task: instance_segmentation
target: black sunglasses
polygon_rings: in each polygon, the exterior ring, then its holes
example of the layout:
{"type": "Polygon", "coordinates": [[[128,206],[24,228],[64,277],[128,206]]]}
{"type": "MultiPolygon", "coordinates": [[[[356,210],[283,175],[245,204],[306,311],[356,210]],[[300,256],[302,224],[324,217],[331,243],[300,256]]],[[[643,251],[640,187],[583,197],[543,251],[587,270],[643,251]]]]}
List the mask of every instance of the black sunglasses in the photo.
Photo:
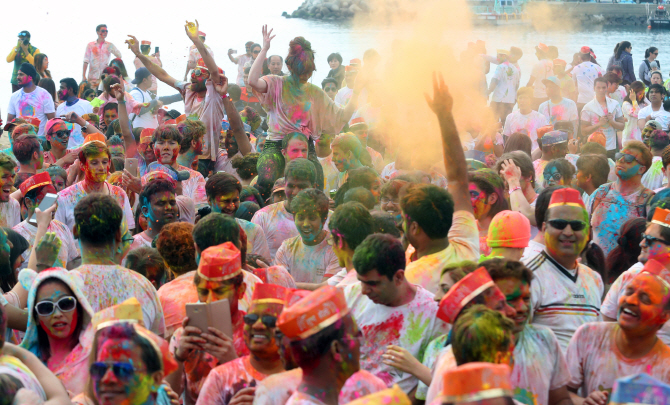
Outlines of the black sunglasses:
{"type": "Polygon", "coordinates": [[[38,315],[43,316],[48,316],[54,313],[56,307],[62,312],[68,312],[72,311],[76,308],[77,302],[75,298],[71,296],[65,296],[60,299],[56,302],[48,301],[41,301],[35,305],[35,309],[38,315]]]}
{"type": "Polygon", "coordinates": [[[262,322],[266,327],[271,328],[276,327],[277,317],[270,315],[264,315],[261,317],[257,314],[248,314],[243,317],[244,323],[251,326],[255,324],[258,320],[260,318],[262,322]]]}
{"type": "Polygon", "coordinates": [[[261,52],[259,51],[253,51],[254,54],[258,54],[261,52]]]}
{"type": "Polygon", "coordinates": [[[635,156],[627,153],[616,153],[615,156],[615,161],[619,161],[623,158],[626,163],[631,163],[635,161],[640,164],[642,164],[643,163],[639,162],[635,156]]]}
{"type": "Polygon", "coordinates": [[[108,30],[100,30],[101,33],[108,33],[108,30]]]}
{"type": "Polygon", "coordinates": [[[62,139],[66,138],[70,136],[70,131],[68,130],[62,130],[52,133],[52,136],[55,136],[62,139]]]}
{"type": "Polygon", "coordinates": [[[96,362],[91,365],[89,371],[92,379],[98,381],[102,379],[106,373],[109,368],[112,367],[112,370],[118,380],[122,382],[127,382],[131,380],[135,373],[135,369],[133,365],[129,363],[123,362],[117,362],[110,364],[103,362],[96,362]]]}
{"type": "Polygon", "coordinates": [[[665,240],[648,235],[643,233],[642,238],[645,242],[648,247],[657,242],[666,245],[670,245],[670,242],[669,242],[665,240]]]}
{"type": "Polygon", "coordinates": [[[587,227],[587,223],[583,221],[577,220],[572,220],[570,221],[562,219],[555,219],[547,221],[550,226],[556,229],[561,230],[565,229],[569,224],[573,231],[581,231],[587,227]]]}

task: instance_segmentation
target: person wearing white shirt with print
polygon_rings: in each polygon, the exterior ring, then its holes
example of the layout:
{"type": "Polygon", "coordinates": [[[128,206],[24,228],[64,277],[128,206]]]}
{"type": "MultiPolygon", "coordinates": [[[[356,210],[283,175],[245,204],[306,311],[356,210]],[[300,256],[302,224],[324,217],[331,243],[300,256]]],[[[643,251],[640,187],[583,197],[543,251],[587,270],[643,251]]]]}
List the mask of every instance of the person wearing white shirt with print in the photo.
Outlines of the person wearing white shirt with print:
{"type": "Polygon", "coordinates": [[[620,106],[618,102],[607,97],[607,80],[602,77],[598,77],[594,81],[595,98],[586,104],[582,110],[581,115],[581,129],[583,137],[587,137],[598,130],[602,131],[606,138],[606,148],[608,157],[612,158],[617,151],[617,131],[623,131],[625,124],[625,120],[620,106]]]}

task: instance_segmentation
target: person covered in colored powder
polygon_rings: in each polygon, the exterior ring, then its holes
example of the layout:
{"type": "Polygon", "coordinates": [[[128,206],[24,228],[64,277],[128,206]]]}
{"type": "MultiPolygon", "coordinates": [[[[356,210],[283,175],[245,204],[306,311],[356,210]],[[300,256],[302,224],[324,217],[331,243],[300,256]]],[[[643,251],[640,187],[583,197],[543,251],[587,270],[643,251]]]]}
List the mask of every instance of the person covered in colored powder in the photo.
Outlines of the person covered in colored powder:
{"type": "Polygon", "coordinates": [[[491,249],[487,243],[487,237],[489,233],[489,226],[493,218],[500,212],[508,209],[508,202],[503,194],[504,186],[503,179],[493,171],[489,169],[480,169],[468,173],[470,199],[479,232],[479,248],[480,254],[485,256],[491,253],[491,249]]]}
{"type": "Polygon", "coordinates": [[[145,184],[139,196],[139,204],[142,214],[146,218],[147,224],[146,229],[142,232],[134,235],[134,240],[131,246],[131,250],[142,246],[151,247],[154,240],[165,225],[178,221],[178,209],[176,199],[176,182],[173,178],[161,171],[155,171],[149,173],[143,177],[145,184]]]}
{"type": "Polygon", "coordinates": [[[261,103],[268,114],[268,136],[258,164],[259,180],[258,184],[264,197],[268,195],[274,181],[282,175],[284,167],[284,159],[280,152],[282,137],[291,132],[301,132],[310,138],[309,159],[316,165],[319,179],[323,179],[323,172],[316,156],[314,145],[323,132],[338,133],[351,117],[358,105],[358,97],[366,84],[366,77],[358,78],[351,98],[345,107],[338,107],[319,87],[307,82],[316,68],[314,61],[314,53],[309,42],[302,37],[296,37],[290,44],[289,54],[285,61],[291,75],[285,76],[272,75],[261,77],[263,60],[265,60],[273,38],[272,31],[263,26],[263,48],[251,68],[249,76],[249,85],[260,94],[261,103]]]}
{"type": "Polygon", "coordinates": [[[95,89],[100,83],[102,72],[108,65],[111,54],[118,58],[123,57],[114,44],[105,40],[108,34],[108,29],[106,24],[101,24],[96,27],[96,31],[98,38],[94,41],[87,44],[84,57],[82,78],[82,82],[87,82],[95,89]]]}
{"type": "Polygon", "coordinates": [[[11,122],[16,117],[33,117],[37,118],[37,124],[38,128],[37,135],[43,136],[47,120],[54,118],[56,110],[54,102],[50,93],[44,89],[35,85],[33,80],[37,75],[35,68],[29,63],[24,63],[20,65],[17,75],[17,81],[19,88],[11,95],[7,112],[7,123],[11,122]]]}

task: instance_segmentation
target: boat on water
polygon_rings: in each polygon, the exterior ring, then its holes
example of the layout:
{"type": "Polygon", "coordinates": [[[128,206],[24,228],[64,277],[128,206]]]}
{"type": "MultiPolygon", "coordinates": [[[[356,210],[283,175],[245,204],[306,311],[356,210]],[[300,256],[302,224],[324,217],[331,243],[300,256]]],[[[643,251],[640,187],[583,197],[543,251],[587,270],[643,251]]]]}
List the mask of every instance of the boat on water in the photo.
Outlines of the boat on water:
{"type": "Polygon", "coordinates": [[[648,28],[653,29],[670,29],[670,14],[664,5],[658,5],[655,10],[648,10],[648,28]]]}
{"type": "Polygon", "coordinates": [[[523,0],[508,0],[478,1],[471,1],[474,17],[473,22],[477,25],[525,25],[531,22],[527,14],[523,10],[523,0]]]}

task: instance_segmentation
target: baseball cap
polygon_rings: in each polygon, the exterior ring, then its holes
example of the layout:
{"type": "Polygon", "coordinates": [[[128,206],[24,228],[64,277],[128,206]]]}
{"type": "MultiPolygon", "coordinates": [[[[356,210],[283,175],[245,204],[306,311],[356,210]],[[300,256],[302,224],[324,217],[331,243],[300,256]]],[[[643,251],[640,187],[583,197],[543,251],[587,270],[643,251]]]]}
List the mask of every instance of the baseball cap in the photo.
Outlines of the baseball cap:
{"type": "Polygon", "coordinates": [[[555,76],[551,76],[544,79],[542,79],[542,83],[546,86],[550,83],[556,85],[560,87],[560,83],[559,79],[555,76]]]}
{"type": "Polygon", "coordinates": [[[151,74],[147,68],[145,67],[141,67],[136,70],[135,75],[135,79],[130,82],[133,84],[137,84],[141,83],[144,79],[151,76],[151,74]]]}
{"type": "Polygon", "coordinates": [[[186,180],[190,178],[190,173],[187,171],[177,171],[169,165],[165,165],[157,162],[152,162],[147,168],[147,173],[154,171],[161,171],[169,175],[173,180],[178,181],[182,181],[186,180]]]}

